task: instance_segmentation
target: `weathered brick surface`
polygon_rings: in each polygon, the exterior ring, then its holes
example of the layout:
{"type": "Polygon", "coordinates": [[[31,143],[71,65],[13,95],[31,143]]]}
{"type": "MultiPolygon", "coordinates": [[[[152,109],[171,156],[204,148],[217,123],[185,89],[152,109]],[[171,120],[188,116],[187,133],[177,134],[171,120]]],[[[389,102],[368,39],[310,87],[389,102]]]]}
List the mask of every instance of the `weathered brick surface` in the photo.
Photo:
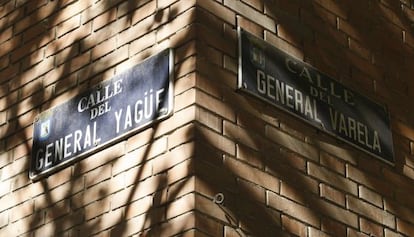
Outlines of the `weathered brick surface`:
{"type": "Polygon", "coordinates": [[[391,1],[275,0],[198,0],[94,1],[90,0],[42,1],[8,0],[0,4],[0,141],[0,236],[230,236],[379,236],[383,237],[412,236],[414,232],[414,160],[414,118],[411,112],[414,43],[411,24],[414,14],[410,0],[391,1]],[[39,113],[62,103],[99,82],[112,77],[165,48],[174,49],[174,114],[169,118],[119,141],[37,182],[28,179],[34,119],[39,113]],[[282,111],[246,94],[237,92],[238,64],[237,30],[238,26],[284,51],[311,64],[318,69],[357,91],[386,106],[389,110],[394,143],[395,165],[389,165],[282,111]]]}

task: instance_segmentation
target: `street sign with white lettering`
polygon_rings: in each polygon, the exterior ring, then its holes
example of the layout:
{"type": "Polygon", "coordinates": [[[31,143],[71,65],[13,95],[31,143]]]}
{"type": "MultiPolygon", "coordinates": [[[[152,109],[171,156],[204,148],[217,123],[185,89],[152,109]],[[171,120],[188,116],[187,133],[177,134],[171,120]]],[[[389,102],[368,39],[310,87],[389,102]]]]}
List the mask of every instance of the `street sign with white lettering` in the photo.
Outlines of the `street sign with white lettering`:
{"type": "Polygon", "coordinates": [[[263,100],[348,143],[388,163],[393,164],[394,160],[392,135],[390,125],[389,115],[386,108],[355,91],[350,89],[308,64],[291,56],[272,46],[268,43],[244,31],[239,28],[239,76],[238,85],[239,89],[263,100]]]}
{"type": "Polygon", "coordinates": [[[171,115],[173,107],[173,60],[172,49],[162,51],[156,55],[135,66],[127,71],[101,83],[89,90],[56,107],[42,113],[36,117],[34,124],[33,143],[29,176],[33,181],[50,174],[67,166],[78,160],[123,138],[151,125],[155,122],[166,118],[171,115]]]}

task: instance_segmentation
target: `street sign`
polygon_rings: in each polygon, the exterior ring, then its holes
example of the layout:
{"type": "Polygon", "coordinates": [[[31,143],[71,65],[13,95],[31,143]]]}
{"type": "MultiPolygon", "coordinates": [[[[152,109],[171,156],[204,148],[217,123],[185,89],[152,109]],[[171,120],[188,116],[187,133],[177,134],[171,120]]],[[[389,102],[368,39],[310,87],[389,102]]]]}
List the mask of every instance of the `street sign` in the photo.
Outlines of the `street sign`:
{"type": "Polygon", "coordinates": [[[29,177],[35,180],[59,170],[88,155],[147,127],[160,120],[167,118],[172,114],[173,106],[173,56],[172,49],[162,51],[156,55],[149,58],[125,72],[101,83],[89,90],[56,107],[44,112],[37,116],[34,123],[33,146],[32,150],[29,177]]]}
{"type": "Polygon", "coordinates": [[[244,31],[239,28],[239,71],[238,88],[285,111],[330,134],[386,162],[393,164],[394,160],[392,135],[390,125],[389,115],[386,108],[324,74],[308,64],[283,52],[264,41],[244,31]]]}

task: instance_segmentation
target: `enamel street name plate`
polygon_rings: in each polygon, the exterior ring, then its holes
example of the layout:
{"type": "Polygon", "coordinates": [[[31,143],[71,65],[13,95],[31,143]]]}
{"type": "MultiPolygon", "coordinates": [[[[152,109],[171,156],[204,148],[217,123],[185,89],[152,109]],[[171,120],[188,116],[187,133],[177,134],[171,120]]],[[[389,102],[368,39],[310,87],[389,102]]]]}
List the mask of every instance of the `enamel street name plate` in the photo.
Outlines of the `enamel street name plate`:
{"type": "Polygon", "coordinates": [[[389,115],[385,107],[346,87],[337,81],[322,73],[310,65],[287,54],[272,46],[261,39],[239,29],[239,74],[238,85],[239,89],[257,97],[275,106],[348,143],[388,163],[393,164],[394,160],[392,135],[390,126],[389,115]]]}
{"type": "Polygon", "coordinates": [[[171,115],[173,104],[173,85],[172,81],[173,65],[172,50],[169,49],[149,58],[125,72],[101,83],[95,87],[75,97],[61,105],[42,113],[35,119],[32,151],[29,175],[31,179],[36,180],[71,164],[79,159],[144,128],[149,126],[155,122],[166,118],[171,115]]]}

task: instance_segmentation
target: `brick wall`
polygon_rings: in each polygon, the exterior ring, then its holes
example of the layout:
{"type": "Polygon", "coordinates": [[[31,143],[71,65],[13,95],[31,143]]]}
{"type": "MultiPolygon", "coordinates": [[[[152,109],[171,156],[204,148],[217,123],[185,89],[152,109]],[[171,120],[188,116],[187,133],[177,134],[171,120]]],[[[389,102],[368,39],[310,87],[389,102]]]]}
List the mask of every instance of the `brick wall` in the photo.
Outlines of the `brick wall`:
{"type": "Polygon", "coordinates": [[[273,0],[184,0],[102,1],[48,0],[30,1],[10,0],[0,2],[0,236],[13,236],[302,236],[378,236],[389,237],[414,235],[414,130],[414,113],[410,112],[413,86],[414,38],[412,24],[414,14],[413,3],[408,0],[393,1],[273,0]],[[43,111],[60,104],[101,81],[112,77],[166,48],[174,48],[174,112],[173,116],[125,139],[37,182],[30,181],[28,177],[34,117],[43,111]],[[236,90],[238,69],[237,26],[242,28],[282,50],[310,64],[349,87],[388,107],[391,118],[395,158],[394,167],[352,147],[282,111],[236,90]],[[212,201],[218,193],[223,194],[224,202],[212,201]]]}

